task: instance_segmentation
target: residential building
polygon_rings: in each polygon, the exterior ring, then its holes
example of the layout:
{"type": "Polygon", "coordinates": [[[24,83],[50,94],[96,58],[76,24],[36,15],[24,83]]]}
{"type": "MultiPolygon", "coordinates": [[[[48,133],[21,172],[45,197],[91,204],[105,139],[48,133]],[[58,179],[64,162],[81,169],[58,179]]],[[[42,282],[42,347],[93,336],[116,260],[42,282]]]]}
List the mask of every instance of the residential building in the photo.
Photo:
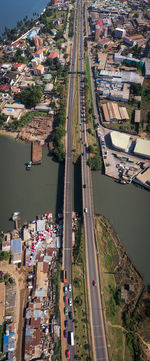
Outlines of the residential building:
{"type": "Polygon", "coordinates": [[[41,48],[37,50],[34,55],[36,58],[40,59],[40,61],[43,61],[44,57],[43,52],[43,48],[42,50],[41,48]]]}
{"type": "Polygon", "coordinates": [[[126,31],[125,29],[121,28],[116,28],[114,31],[114,37],[117,38],[121,39],[121,38],[125,37],[126,31]]]}
{"type": "Polygon", "coordinates": [[[40,64],[33,70],[35,76],[36,75],[43,75],[44,73],[44,66],[41,64],[40,64]]]}
{"type": "Polygon", "coordinates": [[[150,76],[150,59],[148,58],[146,58],[145,61],[145,78],[148,78],[149,80],[150,76]]]}

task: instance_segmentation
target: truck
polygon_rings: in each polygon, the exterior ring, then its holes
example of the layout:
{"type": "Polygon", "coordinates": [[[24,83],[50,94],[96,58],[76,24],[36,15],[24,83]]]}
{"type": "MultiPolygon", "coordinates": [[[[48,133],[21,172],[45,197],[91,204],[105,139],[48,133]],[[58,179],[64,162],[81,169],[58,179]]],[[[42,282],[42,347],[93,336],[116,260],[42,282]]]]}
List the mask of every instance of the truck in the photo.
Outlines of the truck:
{"type": "Polygon", "coordinates": [[[74,346],[74,332],[72,330],[70,333],[70,342],[71,346],[74,346]]]}
{"type": "Polygon", "coordinates": [[[64,283],[68,282],[67,281],[67,270],[64,270],[64,283]]]}

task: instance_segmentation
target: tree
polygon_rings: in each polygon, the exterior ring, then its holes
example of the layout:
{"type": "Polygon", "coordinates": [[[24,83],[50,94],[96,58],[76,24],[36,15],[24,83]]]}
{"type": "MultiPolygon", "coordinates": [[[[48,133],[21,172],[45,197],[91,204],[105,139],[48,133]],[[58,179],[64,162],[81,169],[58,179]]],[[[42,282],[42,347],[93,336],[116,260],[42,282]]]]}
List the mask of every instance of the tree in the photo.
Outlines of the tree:
{"type": "Polygon", "coordinates": [[[90,157],[88,161],[88,165],[90,166],[91,170],[97,171],[101,169],[102,165],[102,158],[98,155],[93,156],[95,157],[90,157]]]}
{"type": "Polygon", "coordinates": [[[33,86],[17,94],[15,97],[16,100],[21,102],[22,103],[27,107],[25,108],[30,108],[36,106],[39,102],[42,96],[42,88],[39,86],[33,86]]]}

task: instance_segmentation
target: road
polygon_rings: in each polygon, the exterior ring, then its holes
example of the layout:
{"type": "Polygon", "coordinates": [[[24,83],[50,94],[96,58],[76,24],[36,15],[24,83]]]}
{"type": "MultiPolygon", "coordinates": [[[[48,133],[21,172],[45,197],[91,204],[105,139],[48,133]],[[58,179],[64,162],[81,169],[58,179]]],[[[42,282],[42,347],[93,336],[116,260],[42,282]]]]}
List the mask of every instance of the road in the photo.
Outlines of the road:
{"type": "MultiPolygon", "coordinates": [[[[84,98],[82,86],[82,75],[80,75],[80,98],[81,130],[82,172],[82,189],[83,197],[84,219],[85,226],[86,244],[87,277],[88,283],[90,316],[93,351],[94,361],[108,361],[108,356],[106,338],[102,305],[101,298],[100,281],[98,272],[97,261],[94,232],[94,216],[93,197],[92,188],[91,173],[87,164],[88,156],[86,152],[86,134],[84,112],[84,98]],[[94,280],[96,282],[96,286],[92,285],[94,280]]],[[[80,71],[83,71],[83,13],[83,5],[81,0],[80,5],[81,3],[80,28],[80,48],[79,61],[80,71]]],[[[97,114],[97,109],[95,109],[95,113],[97,114]]],[[[94,98],[94,102],[96,106],[96,103],[94,98]]],[[[94,94],[94,88],[93,91],[94,94]]]]}
{"type": "MultiPolygon", "coordinates": [[[[66,153],[65,164],[65,170],[64,193],[64,225],[63,246],[63,260],[64,268],[67,272],[67,286],[72,283],[72,115],[73,107],[74,85],[75,75],[71,73],[70,77],[68,106],[67,125],[66,153]]],[[[77,0],[76,4],[76,8],[74,26],[74,37],[72,51],[71,72],[75,72],[76,64],[77,39],[78,17],[79,5],[79,1],[77,0]]],[[[70,353],[70,360],[74,360],[75,351],[75,347],[70,345],[70,338],[68,338],[68,342],[67,349],[70,353]]],[[[72,292],[68,291],[67,304],[63,304],[68,308],[68,312],[72,311],[72,306],[69,305],[69,298],[72,298],[72,292]]],[[[69,327],[68,328],[69,332],[74,330],[74,325],[72,321],[67,315],[65,320],[68,320],[69,327]]]]}
{"type": "MultiPolygon", "coordinates": [[[[84,77],[82,73],[84,69],[83,66],[84,51],[83,42],[83,2],[80,0],[80,8],[79,7],[79,0],[77,0],[76,11],[75,16],[74,37],[72,52],[71,72],[75,72],[76,68],[77,37],[78,23],[78,14],[80,9],[80,43],[78,57],[79,55],[80,89],[80,112],[81,134],[82,169],[83,204],[84,210],[85,231],[86,237],[87,274],[88,281],[89,301],[91,328],[94,359],[96,361],[108,361],[106,341],[100,292],[99,277],[97,266],[97,261],[94,234],[94,214],[92,189],[91,174],[87,164],[86,141],[86,134],[84,112],[84,89],[83,87],[84,77]],[[94,279],[96,282],[96,287],[92,285],[94,279]]],[[[67,288],[72,280],[72,115],[73,107],[74,85],[74,74],[71,74],[69,88],[68,110],[67,123],[66,155],[65,164],[65,174],[64,197],[64,224],[63,247],[63,260],[64,268],[67,272],[67,288]]],[[[75,360],[75,347],[70,345],[68,341],[67,349],[70,353],[70,360],[75,360]]],[[[72,307],[68,303],[68,297],[72,298],[72,294],[68,290],[67,298],[67,302],[66,306],[69,312],[72,311],[72,307]]],[[[67,315],[66,318],[69,324],[68,331],[74,331],[74,325],[67,315]]]]}

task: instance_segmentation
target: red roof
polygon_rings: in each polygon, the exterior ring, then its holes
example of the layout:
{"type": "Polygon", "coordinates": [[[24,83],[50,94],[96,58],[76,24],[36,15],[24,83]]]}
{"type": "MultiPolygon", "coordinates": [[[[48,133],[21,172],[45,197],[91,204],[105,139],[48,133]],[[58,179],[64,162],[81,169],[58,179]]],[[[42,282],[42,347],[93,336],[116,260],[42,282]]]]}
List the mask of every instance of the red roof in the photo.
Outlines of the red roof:
{"type": "Polygon", "coordinates": [[[59,55],[58,51],[54,51],[56,52],[51,52],[48,57],[48,58],[55,59],[53,58],[58,58],[59,56],[59,55]]]}
{"type": "Polygon", "coordinates": [[[96,20],[97,25],[103,26],[103,20],[101,18],[100,20],[96,20]]]}
{"type": "Polygon", "coordinates": [[[43,51],[43,49],[38,49],[35,53],[35,54],[40,55],[43,51]]]}
{"type": "Polygon", "coordinates": [[[1,85],[0,86],[0,91],[2,92],[6,92],[12,87],[8,84],[3,84],[1,85]]]}
{"type": "Polygon", "coordinates": [[[18,68],[24,64],[20,63],[15,63],[14,62],[13,67],[18,68]]]}

